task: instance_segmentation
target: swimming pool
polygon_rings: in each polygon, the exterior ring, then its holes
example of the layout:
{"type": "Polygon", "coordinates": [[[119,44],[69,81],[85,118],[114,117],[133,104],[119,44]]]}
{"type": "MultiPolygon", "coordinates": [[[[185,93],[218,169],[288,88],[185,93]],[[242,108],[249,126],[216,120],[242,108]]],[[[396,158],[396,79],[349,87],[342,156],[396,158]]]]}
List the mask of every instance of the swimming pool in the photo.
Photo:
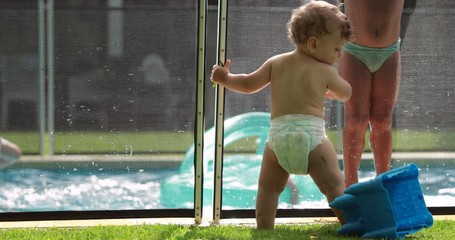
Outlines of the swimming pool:
{"type": "Polygon", "coordinates": [[[160,202],[160,184],[162,180],[171,175],[176,173],[176,169],[170,169],[150,172],[140,170],[135,172],[119,171],[107,171],[103,170],[95,171],[79,171],[75,169],[69,170],[54,171],[31,169],[13,169],[0,171],[0,182],[2,190],[0,193],[0,212],[52,211],[75,210],[106,210],[141,209],[157,209],[162,208],[160,202]]]}
{"type": "MultiPolygon", "coordinates": [[[[194,147],[190,146],[178,167],[155,168],[150,167],[151,159],[145,160],[139,168],[132,168],[133,161],[120,161],[113,164],[125,166],[122,171],[101,167],[102,160],[86,161],[80,165],[77,160],[74,168],[55,163],[55,169],[45,170],[38,168],[13,168],[0,170],[0,212],[57,211],[86,210],[132,210],[155,209],[188,209],[194,207],[194,147]]],[[[254,209],[262,153],[266,143],[269,126],[270,113],[250,112],[227,119],[224,125],[224,142],[225,146],[245,138],[256,137],[255,142],[257,144],[256,153],[243,154],[239,153],[223,154],[223,185],[222,202],[225,209],[254,209]]],[[[420,153],[419,159],[394,160],[393,167],[399,167],[414,161],[419,168],[419,180],[428,206],[453,206],[455,202],[455,162],[453,156],[443,159],[436,159],[432,156],[424,156],[420,153]],[[421,158],[428,158],[432,160],[421,161],[421,158]]],[[[288,186],[280,197],[280,208],[328,208],[327,202],[309,176],[292,176],[293,183],[288,186]]],[[[214,141],[215,129],[211,128],[204,134],[203,179],[204,191],[203,198],[204,208],[212,205],[214,161],[214,141]]],[[[362,182],[375,177],[372,161],[362,161],[359,177],[362,182]]],[[[173,162],[168,159],[162,162],[173,162]]],[[[40,161],[45,165],[49,162],[40,161]]]]}
{"type": "MultiPolygon", "coordinates": [[[[163,203],[162,199],[176,198],[181,200],[179,206],[172,206],[176,208],[191,208],[193,203],[189,199],[193,199],[192,194],[184,197],[175,192],[162,191],[162,183],[167,179],[174,177],[178,174],[178,168],[155,171],[139,170],[134,172],[101,170],[94,171],[66,170],[55,171],[31,169],[5,169],[0,171],[0,182],[2,189],[0,193],[0,212],[56,211],[79,210],[118,210],[141,209],[169,209],[168,203],[163,203]],[[172,196],[161,196],[162,192],[166,192],[172,196]]],[[[452,206],[455,202],[455,169],[453,168],[419,166],[419,179],[427,206],[452,206]]],[[[328,207],[327,203],[321,194],[314,190],[311,180],[304,180],[310,192],[306,192],[303,188],[300,193],[300,201],[294,206],[281,201],[280,206],[284,208],[315,208],[328,207]],[[307,196],[315,193],[318,194],[311,198],[307,196]]],[[[246,196],[230,196],[247,205],[244,206],[230,206],[223,203],[223,208],[255,208],[247,203],[255,201],[255,194],[250,194],[249,199],[240,199],[246,196]]],[[[255,192],[256,182],[250,179],[235,184],[231,181],[236,176],[225,176],[232,184],[237,186],[247,184],[245,187],[255,192]]],[[[361,181],[365,181],[376,176],[372,171],[360,171],[361,181]]],[[[229,189],[224,189],[224,194],[236,195],[229,189]]],[[[204,201],[205,208],[212,203],[204,201]]],[[[211,192],[203,192],[210,198],[211,192]]]]}

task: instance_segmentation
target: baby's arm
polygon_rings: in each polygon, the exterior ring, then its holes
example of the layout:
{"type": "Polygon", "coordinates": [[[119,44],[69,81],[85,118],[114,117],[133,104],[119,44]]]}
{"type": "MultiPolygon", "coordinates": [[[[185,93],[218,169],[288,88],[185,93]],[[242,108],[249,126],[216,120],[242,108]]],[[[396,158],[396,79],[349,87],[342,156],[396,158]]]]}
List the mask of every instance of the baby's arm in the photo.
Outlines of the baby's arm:
{"type": "Polygon", "coordinates": [[[233,74],[229,71],[231,60],[227,60],[224,66],[214,65],[212,70],[211,79],[214,83],[218,83],[231,90],[242,93],[253,93],[257,92],[267,86],[270,82],[270,74],[271,64],[269,60],[264,63],[260,68],[253,72],[249,74],[233,74]]]}
{"type": "Polygon", "coordinates": [[[328,79],[326,95],[327,98],[341,100],[339,101],[345,102],[349,100],[351,96],[352,93],[352,89],[350,84],[342,78],[339,75],[333,67],[329,67],[328,72],[327,70],[328,78],[328,79]]]}

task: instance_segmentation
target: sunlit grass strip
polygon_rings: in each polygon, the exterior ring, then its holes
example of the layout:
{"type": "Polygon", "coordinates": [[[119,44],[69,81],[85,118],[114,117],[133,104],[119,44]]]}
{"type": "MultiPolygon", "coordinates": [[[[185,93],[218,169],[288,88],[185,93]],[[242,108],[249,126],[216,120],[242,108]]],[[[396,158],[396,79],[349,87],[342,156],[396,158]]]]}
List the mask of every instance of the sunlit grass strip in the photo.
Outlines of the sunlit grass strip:
{"type": "MultiPolygon", "coordinates": [[[[406,152],[441,151],[455,151],[455,131],[448,131],[444,132],[440,131],[427,131],[405,130],[396,130],[392,132],[392,146],[394,152],[406,152]]],[[[338,152],[342,152],[342,136],[341,132],[329,131],[327,134],[334,144],[338,152]]],[[[371,152],[369,141],[370,134],[367,130],[365,137],[365,152],[371,152]]]]}
{"type": "MultiPolygon", "coordinates": [[[[120,154],[132,152],[136,153],[183,153],[190,147],[193,142],[193,132],[185,132],[152,131],[140,132],[82,132],[75,131],[71,132],[57,132],[55,135],[55,154],[120,154]]],[[[455,151],[455,131],[429,131],[401,130],[393,132],[393,151],[399,152],[410,151],[416,152],[425,151],[455,151]]],[[[2,132],[1,136],[8,139],[13,142],[17,143],[25,154],[39,154],[39,136],[38,132],[10,132],[2,132]]],[[[226,151],[253,152],[256,150],[256,143],[254,138],[249,138],[237,142],[225,148],[226,151]]],[[[334,144],[338,152],[341,152],[342,140],[341,132],[333,131],[328,131],[327,134],[334,144]]],[[[370,134],[367,132],[366,137],[365,151],[369,152],[370,148],[368,139],[370,134]]]]}
{"type": "MultiPolygon", "coordinates": [[[[154,131],[152,132],[63,132],[57,132],[55,135],[55,154],[120,154],[133,152],[136,153],[153,153],[184,152],[189,148],[193,141],[193,133],[179,132],[166,132],[154,131]]],[[[24,154],[39,154],[39,136],[37,132],[9,132],[1,134],[6,138],[20,146],[24,154]]]]}
{"type": "MultiPolygon", "coordinates": [[[[278,225],[275,230],[263,230],[259,231],[250,226],[239,226],[231,225],[221,226],[201,227],[185,225],[161,225],[157,224],[153,225],[123,226],[103,226],[87,227],[65,228],[36,228],[14,229],[6,229],[0,230],[0,239],[7,239],[11,240],[18,239],[40,240],[51,239],[55,240],[62,239],[68,240],[75,239],[151,239],[237,239],[271,239],[275,240],[306,239],[322,239],[326,240],[349,239],[362,239],[358,237],[340,235],[335,231],[339,228],[339,224],[331,224],[278,225]]],[[[414,239],[455,239],[455,221],[444,220],[437,220],[432,227],[420,231],[409,236],[414,239]]]]}

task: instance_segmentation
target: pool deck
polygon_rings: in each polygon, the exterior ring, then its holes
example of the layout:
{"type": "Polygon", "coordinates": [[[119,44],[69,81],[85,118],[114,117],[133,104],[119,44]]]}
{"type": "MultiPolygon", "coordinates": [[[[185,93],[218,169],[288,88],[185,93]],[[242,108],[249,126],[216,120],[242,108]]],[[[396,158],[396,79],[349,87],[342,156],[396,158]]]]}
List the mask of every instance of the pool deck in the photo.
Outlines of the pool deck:
{"type": "Polygon", "coordinates": [[[47,156],[43,157],[34,155],[23,155],[17,162],[7,167],[11,169],[24,168],[44,169],[47,170],[66,169],[89,170],[94,169],[117,170],[156,169],[174,168],[179,167],[184,157],[184,154],[167,154],[145,155],[126,155],[122,154],[114,155],[92,155],[61,155],[47,156]]]}

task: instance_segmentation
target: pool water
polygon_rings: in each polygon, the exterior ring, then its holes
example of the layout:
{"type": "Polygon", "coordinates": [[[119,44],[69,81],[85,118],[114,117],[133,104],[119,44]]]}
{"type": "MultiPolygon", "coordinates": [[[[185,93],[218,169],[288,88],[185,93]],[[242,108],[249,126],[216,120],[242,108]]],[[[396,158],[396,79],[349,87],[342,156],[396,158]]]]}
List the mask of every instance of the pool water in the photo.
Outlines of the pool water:
{"type": "Polygon", "coordinates": [[[421,186],[425,199],[427,206],[455,206],[455,169],[452,165],[444,167],[438,168],[427,167],[423,167],[419,169],[419,182],[421,186]]]}
{"type": "Polygon", "coordinates": [[[74,210],[113,210],[136,209],[153,209],[162,208],[160,204],[160,184],[163,179],[171,175],[176,174],[176,169],[163,170],[150,172],[144,171],[131,172],[109,171],[97,171],[93,172],[85,171],[50,171],[31,169],[15,169],[13,170],[4,170],[0,171],[0,182],[1,186],[0,199],[0,212],[51,211],[74,210]]]}
{"type": "MultiPolygon", "coordinates": [[[[438,206],[455,206],[455,169],[451,163],[450,166],[444,167],[444,164],[434,166],[419,166],[419,182],[423,192],[426,205],[429,207],[438,206]]],[[[361,171],[359,175],[361,181],[365,181],[373,178],[377,175],[373,172],[369,171],[361,171]]]]}
{"type": "MultiPolygon", "coordinates": [[[[139,209],[162,209],[169,208],[161,202],[161,185],[166,179],[178,174],[178,169],[169,169],[157,171],[137,171],[133,172],[100,170],[91,172],[87,171],[68,170],[62,171],[52,171],[32,169],[5,169],[0,171],[0,182],[1,186],[0,197],[0,212],[54,211],[79,210],[116,210],[139,209]]],[[[419,168],[419,179],[427,206],[452,206],[455,202],[455,168],[419,168]]],[[[283,207],[310,208],[329,207],[324,199],[302,199],[297,205],[291,206],[284,204],[279,205],[283,207]]],[[[374,173],[370,171],[360,171],[361,182],[375,177],[374,173]]],[[[191,207],[192,202],[182,202],[180,208],[191,207]]],[[[250,188],[256,188],[255,183],[251,182],[250,188]]],[[[178,192],[169,197],[178,198],[178,192]]],[[[230,208],[230,206],[223,205],[223,207],[230,208]]],[[[247,206],[247,208],[254,208],[254,206],[247,206]]]]}

